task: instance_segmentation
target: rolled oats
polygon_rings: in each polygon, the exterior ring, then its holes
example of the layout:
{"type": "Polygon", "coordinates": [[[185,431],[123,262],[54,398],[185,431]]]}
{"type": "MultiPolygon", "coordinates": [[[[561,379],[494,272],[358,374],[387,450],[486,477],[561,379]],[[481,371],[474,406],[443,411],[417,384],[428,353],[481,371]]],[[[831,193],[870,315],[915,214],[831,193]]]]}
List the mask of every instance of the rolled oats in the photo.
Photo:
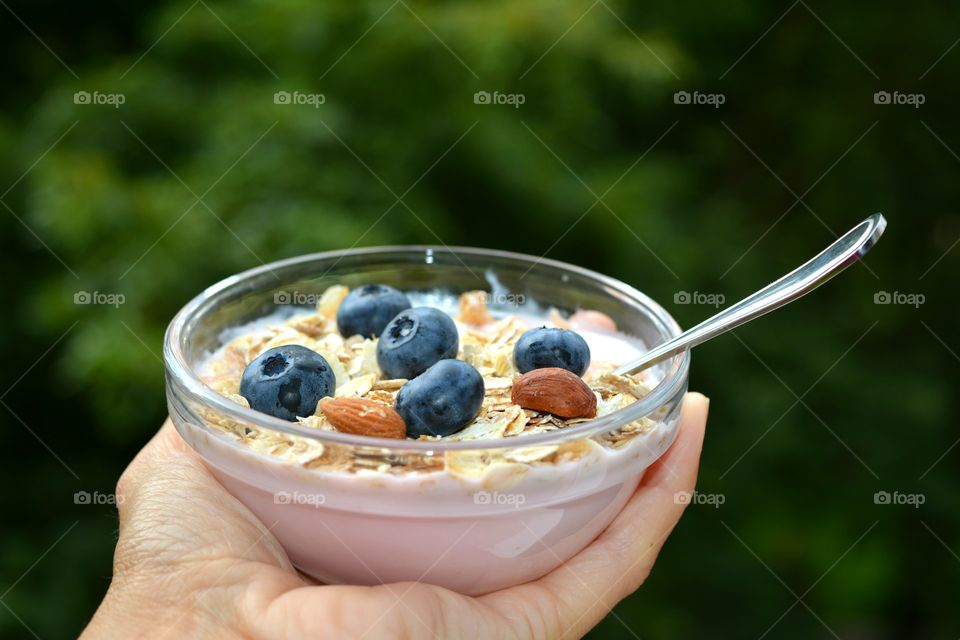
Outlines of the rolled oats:
{"type": "MultiPolygon", "coordinates": [[[[466,478],[483,476],[488,471],[506,479],[522,473],[530,463],[562,463],[591,455],[600,447],[619,448],[654,426],[653,420],[642,418],[609,433],[555,445],[482,450],[449,451],[440,454],[365,455],[349,447],[257,428],[230,420],[210,410],[204,413],[208,424],[256,451],[312,469],[356,472],[364,469],[381,473],[400,473],[444,470],[466,478]]],[[[337,381],[336,397],[365,398],[392,405],[400,388],[408,381],[401,379],[382,379],[376,358],[376,340],[355,336],[345,340],[336,331],[336,311],[349,290],[338,284],[327,289],[321,296],[313,313],[303,314],[230,340],[205,364],[203,379],[214,391],[247,408],[248,401],[238,393],[243,369],[265,349],[298,343],[320,353],[329,362],[337,381]]],[[[421,436],[420,441],[466,441],[495,440],[555,431],[588,421],[584,419],[568,420],[522,408],[511,401],[511,391],[516,375],[512,353],[516,341],[530,327],[516,315],[494,320],[488,312],[485,292],[473,291],[461,295],[459,321],[461,341],[460,357],[477,369],[484,378],[485,396],[479,417],[460,432],[443,438],[421,436]]],[[[612,374],[615,363],[595,362],[584,378],[597,397],[597,418],[626,407],[650,392],[644,372],[630,377],[612,374]]],[[[319,431],[337,431],[320,412],[298,419],[298,426],[319,431]]],[[[549,321],[556,326],[569,325],[554,309],[549,321]]]]}

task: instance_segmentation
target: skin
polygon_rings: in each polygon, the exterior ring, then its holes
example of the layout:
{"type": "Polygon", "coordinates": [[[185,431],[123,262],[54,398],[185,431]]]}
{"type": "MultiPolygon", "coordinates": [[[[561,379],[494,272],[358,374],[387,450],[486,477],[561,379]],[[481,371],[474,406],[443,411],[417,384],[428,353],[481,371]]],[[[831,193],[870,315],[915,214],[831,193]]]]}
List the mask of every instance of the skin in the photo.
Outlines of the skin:
{"type": "Polygon", "coordinates": [[[398,583],[372,587],[320,585],[297,573],[269,530],[219,484],[168,421],[125,470],[118,484],[119,530],[111,587],[81,638],[221,638],[457,638],[474,637],[515,639],[580,638],[645,581],[661,548],[686,507],[674,499],[677,492],[694,490],[709,402],[699,393],[686,395],[678,438],[665,455],[647,471],[638,489],[619,516],[595,541],[558,569],[536,581],[478,597],[467,597],[439,587],[416,583],[398,583]]]}

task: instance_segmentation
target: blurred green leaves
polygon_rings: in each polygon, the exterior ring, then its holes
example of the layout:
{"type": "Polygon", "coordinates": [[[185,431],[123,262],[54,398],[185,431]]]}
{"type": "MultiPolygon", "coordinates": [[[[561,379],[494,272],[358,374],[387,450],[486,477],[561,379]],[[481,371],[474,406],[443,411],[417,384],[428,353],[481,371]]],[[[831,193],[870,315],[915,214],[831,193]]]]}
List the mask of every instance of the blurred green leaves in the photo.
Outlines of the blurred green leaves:
{"type": "MultiPolygon", "coordinates": [[[[124,293],[127,302],[119,309],[80,309],[84,322],[71,337],[62,361],[68,378],[78,385],[93,378],[110,388],[149,380],[157,365],[142,349],[117,349],[116,341],[130,338],[121,323],[145,330],[144,340],[156,350],[163,322],[201,286],[242,268],[287,255],[361,244],[410,241],[525,246],[534,233],[545,238],[529,250],[544,250],[593,204],[594,197],[622,178],[611,206],[629,215],[669,199],[673,173],[651,163],[621,175],[635,158],[618,136],[619,124],[595,97],[603,91],[620,103],[635,95],[666,94],[670,70],[656,56],[679,62],[676,46],[656,54],[601,3],[586,12],[573,5],[498,3],[480,9],[463,5],[410,5],[402,2],[346,8],[309,3],[220,5],[173,3],[155,17],[148,31],[157,44],[142,55],[122,57],[84,71],[80,80],[49,89],[27,136],[40,142],[66,134],[29,176],[22,192],[25,219],[89,288],[124,293]],[[531,93],[521,111],[473,103],[477,90],[514,91],[520,86],[531,93]],[[276,104],[275,93],[323,94],[322,104],[276,104]],[[476,208],[462,193],[511,198],[476,208]],[[93,96],[87,104],[74,104],[77,91],[93,96]],[[559,26],[578,25],[558,41],[559,26]],[[413,187],[400,205],[394,199],[413,187]]],[[[143,398],[125,394],[97,407],[100,428],[142,437],[128,428],[143,398]]],[[[625,230],[620,222],[583,225],[596,247],[616,241],[625,230]]],[[[77,284],[70,273],[53,276],[58,293],[77,284]]],[[[50,324],[78,318],[57,304],[50,324]]],[[[598,204],[595,217],[621,217],[598,204]]]]}
{"type": "MultiPolygon", "coordinates": [[[[799,594],[815,583],[806,601],[840,637],[955,637],[957,620],[944,597],[960,588],[960,565],[930,532],[957,548],[954,407],[960,339],[954,327],[956,255],[948,252],[959,234],[954,78],[960,63],[948,10],[923,3],[908,7],[800,3],[777,7],[749,0],[710,6],[521,0],[486,2],[184,2],[139,5],[9,5],[34,34],[11,16],[0,40],[7,60],[0,127],[0,223],[7,250],[0,254],[9,297],[0,338],[12,390],[4,401],[83,479],[78,481],[10,415],[3,415],[7,484],[24,488],[5,497],[7,513],[23,514],[0,547],[0,559],[11,584],[77,517],[65,506],[76,489],[108,491],[122,467],[165,415],[160,350],[163,330],[175,311],[205,286],[236,271],[304,252],[391,243],[478,245],[545,255],[609,273],[650,293],[688,326],[713,312],[713,307],[671,304],[677,291],[723,294],[730,303],[800,263],[862,217],[882,209],[891,226],[870,258],[800,303],[696,350],[691,383],[714,399],[699,489],[727,496],[721,509],[693,505],[669,542],[648,585],[599,627],[596,637],[624,637],[623,620],[644,637],[759,637],[795,599],[778,578],[799,594]],[[874,105],[873,92],[899,88],[928,96],[921,110],[874,105]],[[925,492],[920,511],[873,504],[876,490],[925,492]],[[927,301],[919,308],[872,303],[877,291],[923,292],[927,301]],[[722,108],[674,104],[675,91],[723,92],[722,108]],[[475,104],[477,91],[524,94],[522,106],[475,104]],[[124,295],[121,306],[74,304],[77,291],[124,295]],[[123,95],[123,105],[74,103],[76,92],[123,95]],[[276,92],[323,95],[323,104],[277,104],[276,92]]],[[[43,637],[75,634],[105,587],[115,520],[106,512],[80,514],[81,524],[6,599],[43,637]],[[50,598],[70,602],[61,621],[30,604],[50,598]],[[68,566],[74,590],[67,595],[51,561],[68,566]]],[[[767,636],[806,638],[830,633],[799,604],[767,636]]],[[[24,631],[14,618],[3,618],[4,636],[24,631]]]]}

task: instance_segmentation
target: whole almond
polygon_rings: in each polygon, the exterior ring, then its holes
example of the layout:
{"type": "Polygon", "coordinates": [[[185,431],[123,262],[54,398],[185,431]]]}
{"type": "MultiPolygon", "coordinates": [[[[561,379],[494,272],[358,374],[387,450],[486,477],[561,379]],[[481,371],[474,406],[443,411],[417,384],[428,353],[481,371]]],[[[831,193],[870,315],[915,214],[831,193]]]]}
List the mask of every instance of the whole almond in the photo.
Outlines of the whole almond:
{"type": "Polygon", "coordinates": [[[570,325],[577,329],[598,330],[608,332],[615,332],[617,328],[615,321],[608,315],[599,311],[593,310],[579,310],[572,314],[569,319],[570,325]]]}
{"type": "Polygon", "coordinates": [[[487,301],[487,293],[481,290],[467,291],[459,296],[459,317],[462,322],[472,325],[482,325],[491,322],[492,318],[488,310],[487,301]]]}
{"type": "Polygon", "coordinates": [[[326,418],[338,431],[355,435],[385,438],[403,439],[406,435],[406,427],[401,417],[391,406],[372,400],[361,398],[327,398],[320,400],[319,406],[326,418]]]}
{"type": "Polygon", "coordinates": [[[561,368],[542,368],[529,371],[514,380],[511,396],[513,402],[526,409],[530,409],[543,413],[549,413],[565,419],[595,417],[597,409],[596,396],[587,384],[576,374],[561,368]]]}

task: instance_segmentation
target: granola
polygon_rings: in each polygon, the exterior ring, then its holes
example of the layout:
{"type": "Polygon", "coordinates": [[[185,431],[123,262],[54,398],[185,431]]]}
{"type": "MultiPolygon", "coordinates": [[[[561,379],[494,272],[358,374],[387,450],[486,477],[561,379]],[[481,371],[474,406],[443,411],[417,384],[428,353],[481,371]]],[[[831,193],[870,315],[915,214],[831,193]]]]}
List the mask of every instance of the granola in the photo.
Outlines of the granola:
{"type": "MultiPolygon", "coordinates": [[[[366,455],[361,450],[236,423],[219,414],[206,416],[208,424],[254,450],[307,468],[356,472],[363,469],[384,473],[445,470],[464,477],[481,476],[495,466],[497,474],[522,473],[522,468],[533,463],[561,463],[587,456],[599,449],[619,449],[654,426],[653,421],[645,417],[606,434],[556,445],[531,447],[520,441],[513,448],[449,451],[443,456],[417,454],[384,456],[384,450],[374,448],[366,455]]],[[[246,366],[267,349],[294,344],[305,346],[326,358],[336,377],[336,398],[364,398],[393,406],[397,393],[407,380],[383,378],[376,361],[377,338],[342,337],[337,330],[336,313],[349,289],[338,284],[324,291],[313,312],[296,315],[286,320],[261,326],[227,342],[204,362],[199,373],[206,384],[220,394],[243,406],[250,406],[240,392],[240,380],[246,366]]],[[[459,314],[455,319],[460,336],[458,358],[474,366],[484,378],[484,398],[479,416],[462,430],[450,436],[421,436],[419,440],[448,442],[505,439],[558,430],[588,421],[584,418],[567,419],[523,408],[511,401],[511,392],[517,372],[513,360],[513,346],[530,325],[517,315],[494,318],[487,306],[485,292],[472,291],[460,295],[459,314]]],[[[626,407],[647,394],[650,389],[646,372],[630,376],[615,375],[612,371],[620,363],[596,361],[583,377],[597,398],[597,418],[626,407]]],[[[337,431],[318,408],[314,415],[298,418],[299,425],[308,429],[337,431]]],[[[557,326],[566,321],[553,309],[549,321],[557,326]]]]}

